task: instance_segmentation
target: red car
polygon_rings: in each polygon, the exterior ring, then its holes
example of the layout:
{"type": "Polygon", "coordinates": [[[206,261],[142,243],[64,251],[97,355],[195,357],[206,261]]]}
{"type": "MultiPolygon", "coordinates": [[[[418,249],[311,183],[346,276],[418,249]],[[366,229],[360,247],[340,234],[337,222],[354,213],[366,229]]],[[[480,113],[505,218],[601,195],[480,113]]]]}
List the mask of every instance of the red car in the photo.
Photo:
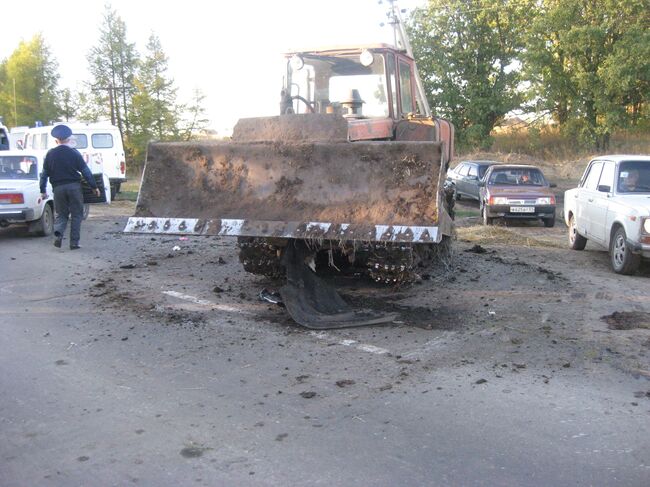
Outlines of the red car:
{"type": "Polygon", "coordinates": [[[556,199],[550,188],[557,186],[548,182],[539,168],[527,165],[496,165],[488,168],[485,177],[480,183],[480,203],[481,215],[486,226],[492,224],[495,218],[532,220],[541,219],[546,227],[553,227],[555,223],[556,199]]]}

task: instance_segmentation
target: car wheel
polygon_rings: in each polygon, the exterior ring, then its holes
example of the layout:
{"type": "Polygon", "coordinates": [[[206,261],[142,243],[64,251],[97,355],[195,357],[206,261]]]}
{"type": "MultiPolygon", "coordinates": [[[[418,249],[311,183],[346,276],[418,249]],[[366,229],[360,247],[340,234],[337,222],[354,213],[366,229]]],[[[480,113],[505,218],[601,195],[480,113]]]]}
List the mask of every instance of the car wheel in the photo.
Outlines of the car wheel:
{"type": "Polygon", "coordinates": [[[485,225],[491,225],[493,224],[494,218],[488,216],[487,214],[487,210],[485,206],[486,205],[482,205],[481,212],[484,226],[485,225]]]}
{"type": "Polygon", "coordinates": [[[54,222],[53,213],[51,205],[47,204],[44,207],[43,212],[40,219],[30,224],[29,230],[40,236],[48,236],[52,234],[54,229],[54,222]]]}
{"type": "Polygon", "coordinates": [[[543,219],[544,226],[548,228],[551,228],[555,226],[555,216],[552,217],[543,219]]]}
{"type": "Polygon", "coordinates": [[[118,182],[110,185],[111,193],[111,199],[112,201],[115,200],[116,195],[120,192],[121,183],[118,182]]]}
{"type": "Polygon", "coordinates": [[[588,239],[584,237],[577,232],[575,218],[572,214],[569,221],[569,227],[568,231],[569,243],[571,249],[576,250],[583,250],[585,247],[588,239]]]}
{"type": "Polygon", "coordinates": [[[625,231],[623,227],[619,227],[616,231],[610,243],[610,255],[613,271],[619,274],[630,275],[636,272],[640,264],[641,259],[640,255],[632,253],[627,243],[625,231]]]}
{"type": "Polygon", "coordinates": [[[90,205],[88,204],[84,204],[83,207],[83,212],[82,219],[85,220],[88,218],[89,213],[90,209],[90,205]]]}

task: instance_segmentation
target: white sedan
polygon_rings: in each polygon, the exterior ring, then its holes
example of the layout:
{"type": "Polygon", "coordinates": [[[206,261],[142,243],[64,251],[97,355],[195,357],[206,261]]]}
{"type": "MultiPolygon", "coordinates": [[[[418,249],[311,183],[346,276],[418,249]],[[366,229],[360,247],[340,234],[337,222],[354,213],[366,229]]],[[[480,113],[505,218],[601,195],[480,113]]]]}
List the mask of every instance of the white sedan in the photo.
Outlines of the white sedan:
{"type": "Polygon", "coordinates": [[[39,177],[42,167],[42,162],[38,155],[25,151],[0,151],[0,227],[6,227],[12,224],[28,224],[30,232],[46,236],[53,232],[54,210],[51,187],[48,182],[48,198],[42,199],[39,187],[39,177]]]}
{"type": "Polygon", "coordinates": [[[635,274],[642,259],[650,259],[650,156],[632,155],[599,156],[592,160],[587,167],[577,188],[565,192],[564,217],[569,230],[569,244],[573,250],[583,250],[588,241],[609,250],[612,268],[617,274],[635,274]]]}

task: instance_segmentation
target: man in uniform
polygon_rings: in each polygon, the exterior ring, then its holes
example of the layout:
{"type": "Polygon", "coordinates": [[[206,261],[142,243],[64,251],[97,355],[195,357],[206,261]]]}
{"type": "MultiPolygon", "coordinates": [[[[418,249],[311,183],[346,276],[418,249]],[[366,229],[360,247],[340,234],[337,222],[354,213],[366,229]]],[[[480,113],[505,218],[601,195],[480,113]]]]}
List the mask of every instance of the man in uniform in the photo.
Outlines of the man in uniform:
{"type": "Polygon", "coordinates": [[[40,189],[42,197],[46,197],[46,186],[48,177],[53,188],[56,217],[54,227],[54,246],[60,249],[69,218],[71,219],[70,238],[70,250],[79,249],[80,231],[83,214],[83,197],[81,185],[81,174],[93,189],[96,196],[100,197],[100,191],[97,186],[93,176],[80,153],[71,146],[72,131],[67,125],[59,124],[52,129],[51,134],[56,140],[57,146],[49,150],[45,158],[40,180],[40,189]]]}

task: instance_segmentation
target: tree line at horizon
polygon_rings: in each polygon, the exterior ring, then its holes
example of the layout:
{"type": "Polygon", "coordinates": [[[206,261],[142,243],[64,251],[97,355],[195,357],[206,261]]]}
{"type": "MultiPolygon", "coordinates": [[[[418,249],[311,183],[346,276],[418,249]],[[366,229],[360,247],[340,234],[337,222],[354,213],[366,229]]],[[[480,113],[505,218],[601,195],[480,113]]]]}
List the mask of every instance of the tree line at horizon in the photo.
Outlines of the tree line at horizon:
{"type": "Polygon", "coordinates": [[[208,125],[204,103],[205,97],[199,89],[194,89],[191,100],[184,104],[177,101],[177,87],[168,73],[168,59],[156,34],[151,33],[143,55],[137,52],[135,44],[128,41],[126,24],[108,4],[105,9],[97,43],[88,51],[87,58],[90,78],[78,92],[59,88],[58,64],[41,33],[26,41],[22,41],[8,58],[0,62],[0,113],[9,126],[33,126],[36,120],[48,124],[52,121],[77,121],[92,122],[107,120],[118,126],[122,134],[128,159],[140,167],[143,163],[147,143],[151,140],[170,141],[189,140],[201,135],[208,125]]]}
{"type": "MultiPolygon", "coordinates": [[[[488,149],[492,141],[491,133],[511,112],[533,114],[544,123],[554,122],[562,135],[587,149],[607,150],[612,132],[623,130],[650,130],[650,11],[645,0],[429,0],[427,5],[416,9],[406,18],[406,25],[427,95],[436,115],[446,117],[455,124],[459,147],[488,149]]],[[[0,113],[8,124],[31,125],[36,120],[111,120],[122,130],[129,157],[141,164],[148,140],[187,140],[196,136],[208,123],[203,106],[205,96],[197,89],[188,104],[177,103],[177,88],[168,73],[168,60],[156,35],[151,34],[143,56],[128,39],[125,23],[108,4],[105,10],[97,44],[90,49],[87,58],[91,78],[79,92],[58,88],[58,67],[42,35],[23,41],[11,55],[0,63],[0,113]]]]}
{"type": "Polygon", "coordinates": [[[589,150],[607,151],[612,133],[622,130],[650,131],[650,11],[647,0],[429,0],[427,5],[416,9],[407,18],[406,25],[428,98],[437,115],[450,119],[457,128],[459,146],[488,149],[492,142],[491,131],[514,111],[532,114],[546,125],[551,121],[558,127],[560,134],[589,150]]]}

